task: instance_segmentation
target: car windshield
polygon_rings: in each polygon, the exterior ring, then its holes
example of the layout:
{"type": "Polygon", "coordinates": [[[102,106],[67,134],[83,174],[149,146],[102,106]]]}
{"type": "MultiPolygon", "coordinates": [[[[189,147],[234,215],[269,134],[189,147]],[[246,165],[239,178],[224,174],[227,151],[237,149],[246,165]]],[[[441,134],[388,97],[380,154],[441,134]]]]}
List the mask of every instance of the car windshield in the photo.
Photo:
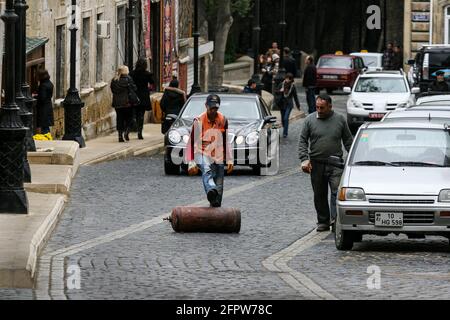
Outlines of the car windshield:
{"type": "MultiPolygon", "coordinates": [[[[219,110],[224,116],[231,120],[255,120],[260,119],[260,114],[256,100],[257,99],[244,99],[236,97],[231,97],[221,96],[221,104],[219,110]]],[[[206,98],[197,98],[193,97],[190,101],[184,110],[182,116],[183,119],[193,119],[201,114],[206,111],[205,104],[206,98]]]]}
{"type": "Polygon", "coordinates": [[[422,101],[418,100],[416,103],[416,105],[427,106],[427,105],[432,106],[450,106],[450,100],[431,101],[422,101]]]}
{"type": "Polygon", "coordinates": [[[407,93],[407,87],[405,82],[402,78],[374,77],[368,78],[360,78],[356,86],[355,91],[356,92],[369,93],[373,92],[382,93],[407,93]]]}
{"type": "Polygon", "coordinates": [[[352,69],[352,59],[347,57],[321,57],[319,60],[318,64],[318,68],[328,68],[347,69],[352,69]]]}
{"type": "Polygon", "coordinates": [[[361,130],[356,140],[354,150],[352,151],[351,162],[352,166],[400,166],[423,167],[446,167],[450,166],[450,136],[448,132],[444,130],[434,129],[420,129],[398,128],[387,129],[383,128],[361,130]]]}
{"type": "Polygon", "coordinates": [[[429,65],[434,68],[439,67],[439,68],[446,67],[446,68],[450,67],[450,52],[446,53],[430,53],[429,56],[429,65]]]}
{"type": "Polygon", "coordinates": [[[378,62],[378,58],[374,56],[361,56],[363,60],[366,67],[380,67],[379,63],[378,62]]]}

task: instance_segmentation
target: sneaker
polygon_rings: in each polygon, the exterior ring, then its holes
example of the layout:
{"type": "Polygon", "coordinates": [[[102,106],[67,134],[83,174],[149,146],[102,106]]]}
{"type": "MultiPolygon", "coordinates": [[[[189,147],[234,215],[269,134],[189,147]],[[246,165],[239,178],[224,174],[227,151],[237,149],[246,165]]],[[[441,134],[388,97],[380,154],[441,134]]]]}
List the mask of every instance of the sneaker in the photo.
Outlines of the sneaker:
{"type": "Polygon", "coordinates": [[[316,230],[318,232],[323,232],[328,231],[330,230],[330,226],[326,224],[319,224],[316,230]]]}
{"type": "Polygon", "coordinates": [[[210,203],[212,207],[217,207],[217,202],[218,194],[217,190],[213,189],[211,189],[207,194],[207,198],[210,203]]]}

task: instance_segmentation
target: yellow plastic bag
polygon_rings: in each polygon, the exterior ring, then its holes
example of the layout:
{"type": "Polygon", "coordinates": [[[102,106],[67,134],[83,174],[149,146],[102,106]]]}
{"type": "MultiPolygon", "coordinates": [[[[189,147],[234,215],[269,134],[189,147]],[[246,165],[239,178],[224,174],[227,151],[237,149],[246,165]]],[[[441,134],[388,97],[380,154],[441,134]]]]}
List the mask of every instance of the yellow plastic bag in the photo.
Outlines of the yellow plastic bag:
{"type": "Polygon", "coordinates": [[[36,140],[45,141],[49,141],[53,140],[53,138],[51,134],[52,133],[46,133],[48,134],[43,135],[45,134],[37,134],[33,136],[33,139],[36,140]]]}

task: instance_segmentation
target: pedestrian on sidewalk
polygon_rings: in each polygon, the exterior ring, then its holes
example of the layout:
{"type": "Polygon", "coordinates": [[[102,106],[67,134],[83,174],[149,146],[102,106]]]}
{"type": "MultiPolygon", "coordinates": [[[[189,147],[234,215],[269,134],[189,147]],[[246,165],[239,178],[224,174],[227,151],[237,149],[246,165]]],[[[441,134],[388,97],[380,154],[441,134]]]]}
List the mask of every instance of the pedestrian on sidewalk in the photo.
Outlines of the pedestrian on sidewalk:
{"type": "Polygon", "coordinates": [[[310,114],[316,112],[316,100],[315,95],[317,80],[317,70],[314,62],[314,58],[311,56],[307,56],[305,61],[306,67],[304,72],[303,83],[303,87],[305,88],[307,104],[308,104],[308,113],[310,114]]]}
{"type": "Polygon", "coordinates": [[[386,70],[393,70],[394,66],[394,52],[393,47],[394,45],[391,41],[387,46],[384,52],[383,53],[383,69],[386,70]]]}
{"type": "Polygon", "coordinates": [[[258,94],[257,84],[255,80],[251,79],[248,82],[247,86],[244,87],[243,92],[243,93],[258,94]]]}
{"type": "Polygon", "coordinates": [[[299,144],[299,157],[301,161],[301,170],[311,175],[311,179],[314,195],[314,203],[317,214],[318,223],[317,230],[319,232],[328,231],[331,224],[333,224],[336,217],[336,205],[337,193],[343,171],[342,169],[330,165],[328,161],[330,156],[343,157],[342,141],[346,150],[349,151],[353,141],[353,138],[345,118],[332,110],[332,100],[330,96],[326,94],[322,94],[318,96],[316,103],[317,113],[311,114],[306,118],[301,132],[299,144]],[[329,186],[331,190],[331,197],[329,205],[328,203],[328,190],[329,186]]]}
{"type": "Polygon", "coordinates": [[[281,86],[280,94],[281,96],[281,102],[279,106],[281,114],[283,129],[283,137],[286,138],[288,137],[289,122],[289,118],[295,104],[296,108],[300,111],[300,103],[298,97],[297,90],[294,81],[294,77],[292,73],[288,73],[285,78],[281,86]]]}
{"type": "Polygon", "coordinates": [[[137,131],[138,135],[138,139],[143,140],[143,136],[144,116],[146,111],[151,111],[151,107],[150,94],[152,89],[155,84],[152,74],[147,70],[148,66],[146,58],[140,58],[137,62],[134,70],[130,74],[131,77],[136,85],[137,89],[136,93],[141,103],[133,107],[133,112],[136,118],[137,131]]]}
{"type": "Polygon", "coordinates": [[[188,169],[189,176],[198,174],[198,167],[200,167],[204,189],[211,207],[221,207],[223,194],[225,162],[227,166],[227,173],[231,174],[233,170],[233,161],[232,148],[227,139],[228,121],[224,115],[218,111],[221,103],[219,95],[208,95],[205,106],[207,110],[195,119],[192,127],[190,139],[187,145],[186,155],[186,159],[189,164],[188,169]]]}
{"type": "Polygon", "coordinates": [[[132,120],[133,111],[130,100],[137,90],[137,88],[129,74],[129,70],[127,66],[120,66],[117,71],[115,77],[112,79],[110,87],[113,95],[112,105],[116,112],[117,117],[116,122],[119,138],[119,142],[125,142],[124,139],[129,141],[129,133],[132,120]]]}
{"type": "Polygon", "coordinates": [[[402,50],[400,45],[396,45],[394,48],[393,63],[393,70],[402,70],[403,68],[403,55],[402,50]]]}
{"type": "Polygon", "coordinates": [[[52,101],[54,86],[50,80],[50,76],[47,70],[44,69],[39,71],[38,75],[39,83],[37,98],[36,109],[36,130],[38,134],[46,134],[50,133],[50,127],[54,125],[53,105],[52,101]]]}
{"type": "Polygon", "coordinates": [[[277,42],[273,42],[271,48],[269,48],[266,54],[272,57],[275,54],[280,55],[280,49],[278,48],[278,44],[277,42]]]}
{"type": "Polygon", "coordinates": [[[267,55],[265,62],[261,69],[262,75],[263,90],[268,91],[266,92],[272,93],[273,87],[273,70],[275,66],[272,60],[272,56],[271,55],[267,55]]]}
{"type": "Polygon", "coordinates": [[[162,112],[162,117],[163,121],[161,127],[161,131],[164,135],[170,128],[171,122],[166,120],[166,115],[170,114],[179,115],[180,112],[186,101],[186,94],[183,90],[179,89],[179,81],[175,79],[170,82],[169,87],[165,88],[163,96],[160,103],[161,108],[162,112]]]}
{"type": "Polygon", "coordinates": [[[283,66],[286,71],[286,73],[291,73],[294,77],[295,79],[297,76],[297,69],[295,60],[292,55],[291,52],[290,48],[286,47],[283,50],[284,58],[283,62],[283,66]]]}

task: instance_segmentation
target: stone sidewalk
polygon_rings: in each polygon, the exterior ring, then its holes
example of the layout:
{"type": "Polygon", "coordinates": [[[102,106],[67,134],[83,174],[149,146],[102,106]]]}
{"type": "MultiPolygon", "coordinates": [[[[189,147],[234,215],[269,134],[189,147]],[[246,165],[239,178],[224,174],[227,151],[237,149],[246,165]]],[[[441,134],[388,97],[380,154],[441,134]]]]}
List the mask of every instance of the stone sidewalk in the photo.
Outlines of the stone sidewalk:
{"type": "MultiPolygon", "coordinates": [[[[32,182],[25,184],[29,205],[29,215],[0,215],[0,287],[13,288],[32,288],[34,284],[34,278],[37,258],[44,247],[64,210],[67,199],[70,195],[70,187],[80,165],[92,165],[111,160],[136,156],[148,156],[160,153],[164,150],[164,137],[160,132],[160,124],[145,124],[143,134],[145,140],[138,140],[135,133],[130,133],[130,141],[125,143],[118,143],[116,132],[86,142],[86,148],[79,149],[77,142],[65,141],[36,141],[38,152],[28,153],[32,176],[32,182]]],[[[295,109],[292,113],[290,120],[294,121],[306,116],[303,112],[295,109]]],[[[280,111],[272,111],[280,123],[280,111]]]]}

